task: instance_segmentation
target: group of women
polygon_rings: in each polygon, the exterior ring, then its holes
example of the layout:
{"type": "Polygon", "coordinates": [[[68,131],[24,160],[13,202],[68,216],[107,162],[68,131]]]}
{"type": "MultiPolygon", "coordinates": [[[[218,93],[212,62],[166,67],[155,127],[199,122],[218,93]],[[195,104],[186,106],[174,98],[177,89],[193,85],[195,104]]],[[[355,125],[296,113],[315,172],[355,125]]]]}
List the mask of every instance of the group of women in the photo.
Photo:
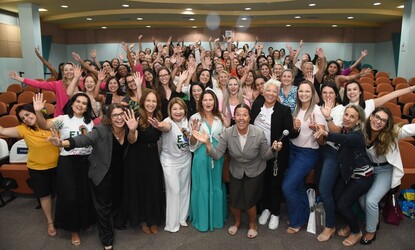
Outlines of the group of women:
{"type": "MultiPolygon", "coordinates": [[[[216,59],[214,77],[209,67],[216,58],[204,58],[200,70],[192,58],[186,63],[181,57],[187,53],[176,46],[167,66],[163,66],[163,54],[170,53],[159,46],[156,58],[147,62],[148,68],[144,68],[146,57],[136,55],[123,43],[131,68],[120,63],[117,70],[111,70],[112,63],[105,61],[102,66],[93,67],[74,53],[74,57],[87,71],[83,77],[81,68],[70,63],[64,64],[62,80],[45,82],[20,77],[12,71],[8,77],[26,84],[55,91],[57,96],[55,118],[45,120],[42,111],[44,104],[42,94],[37,94],[32,104],[20,106],[17,115],[22,124],[15,128],[0,128],[0,135],[25,138],[29,148],[28,165],[34,183],[35,195],[40,199],[47,222],[49,236],[56,236],[56,227],[71,231],[71,244],[81,245],[80,231],[91,227],[96,221],[100,238],[105,249],[111,249],[114,243],[114,228],[125,229],[128,221],[131,226],[140,226],[144,234],[158,234],[158,227],[164,223],[164,230],[174,233],[187,226],[187,218],[195,229],[204,232],[224,227],[227,217],[227,189],[222,177],[224,169],[224,153],[230,157],[229,204],[234,222],[227,232],[231,235],[237,234],[241,225],[241,211],[246,210],[249,218],[247,237],[254,238],[258,235],[256,217],[259,212],[258,223],[274,230],[279,227],[281,200],[286,199],[289,225],[286,232],[294,235],[307,223],[310,212],[304,179],[321,159],[322,167],[319,189],[326,213],[326,227],[317,239],[326,242],[335,232],[337,210],[347,224],[337,234],[348,237],[342,242],[346,247],[358,243],[369,244],[375,239],[378,220],[378,202],[388,190],[399,185],[403,172],[397,141],[402,137],[415,135],[415,124],[395,127],[390,110],[379,107],[389,100],[413,91],[413,87],[395,91],[380,98],[364,101],[362,87],[355,78],[370,73],[364,69],[358,76],[337,77],[341,69],[337,63],[326,63],[323,50],[318,49],[316,54],[319,69],[314,74],[313,65],[304,55],[298,68],[291,61],[292,69],[270,65],[273,61],[246,51],[245,63],[238,61],[238,54],[228,49],[225,54],[241,64],[240,69],[232,62],[228,73],[222,57],[216,59]],[[362,234],[357,218],[350,209],[352,204],[359,201],[366,212],[366,235],[362,234]],[[58,182],[55,217],[53,221],[51,199],[55,178],[58,182]],[[39,158],[39,152],[48,152],[46,158],[39,158]],[[277,67],[273,74],[264,67],[277,67]],[[255,60],[260,65],[255,72],[255,60]],[[324,76],[322,68],[328,68],[324,76]],[[344,91],[344,98],[338,93],[344,91]]],[[[292,49],[288,59],[296,61],[300,49],[295,53],[292,49]]],[[[261,46],[256,46],[256,53],[261,54],[261,46]]]]}

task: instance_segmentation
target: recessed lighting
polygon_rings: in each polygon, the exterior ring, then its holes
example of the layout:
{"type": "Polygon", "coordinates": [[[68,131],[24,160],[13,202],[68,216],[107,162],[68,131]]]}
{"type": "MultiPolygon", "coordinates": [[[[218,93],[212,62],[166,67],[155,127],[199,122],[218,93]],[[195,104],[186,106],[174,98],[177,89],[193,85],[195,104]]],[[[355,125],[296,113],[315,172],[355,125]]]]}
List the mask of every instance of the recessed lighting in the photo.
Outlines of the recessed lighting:
{"type": "Polygon", "coordinates": [[[107,27],[105,26],[100,27],[103,29],[107,29],[107,27]]]}
{"type": "Polygon", "coordinates": [[[354,19],[354,17],[353,16],[350,16],[346,18],[348,19],[351,20],[349,19],[354,19]]]}
{"type": "Polygon", "coordinates": [[[300,17],[302,16],[296,16],[293,18],[298,19],[302,18],[300,17]]]}
{"type": "Polygon", "coordinates": [[[312,7],[316,6],[316,4],[314,3],[310,3],[309,6],[312,7]]]}
{"type": "Polygon", "coordinates": [[[196,26],[192,26],[193,29],[196,29],[198,27],[196,26]]]}
{"type": "Polygon", "coordinates": [[[189,21],[195,21],[195,19],[193,18],[189,18],[189,21]]]}
{"type": "Polygon", "coordinates": [[[146,28],[151,28],[151,26],[149,25],[147,25],[146,28]]]}
{"type": "Polygon", "coordinates": [[[379,2],[377,2],[372,4],[375,6],[378,6],[382,4],[379,2]]]}
{"type": "Polygon", "coordinates": [[[338,25],[333,24],[332,27],[338,27],[338,25]]]}
{"type": "Polygon", "coordinates": [[[289,24],[284,25],[287,27],[291,27],[291,25],[289,24]]]}
{"type": "Polygon", "coordinates": [[[61,5],[61,8],[68,8],[70,6],[66,5],[61,5]]]}
{"type": "Polygon", "coordinates": [[[188,10],[185,11],[180,14],[187,15],[193,15],[195,14],[191,11],[186,11],[188,10]]]}
{"type": "Polygon", "coordinates": [[[130,6],[127,4],[123,4],[122,7],[127,8],[130,6]]]}
{"type": "Polygon", "coordinates": [[[242,17],[241,19],[242,21],[246,21],[247,19],[247,17],[242,17]]]}
{"type": "Polygon", "coordinates": [[[244,26],[243,25],[239,25],[239,28],[243,28],[244,26]]]}
{"type": "Polygon", "coordinates": [[[39,8],[38,11],[40,12],[44,12],[49,11],[47,9],[43,8],[39,8]]]}
{"type": "Polygon", "coordinates": [[[404,8],[404,5],[400,5],[398,6],[396,7],[398,8],[404,8]]]}
{"type": "Polygon", "coordinates": [[[247,11],[250,11],[251,9],[252,8],[248,7],[244,9],[247,11]]]}
{"type": "Polygon", "coordinates": [[[89,18],[86,18],[87,21],[92,21],[94,19],[87,17],[89,18]]]}
{"type": "Polygon", "coordinates": [[[140,17],[139,17],[136,19],[140,21],[144,19],[140,17]]]}
{"type": "Polygon", "coordinates": [[[192,11],[192,8],[186,8],[186,11],[192,11]]]}

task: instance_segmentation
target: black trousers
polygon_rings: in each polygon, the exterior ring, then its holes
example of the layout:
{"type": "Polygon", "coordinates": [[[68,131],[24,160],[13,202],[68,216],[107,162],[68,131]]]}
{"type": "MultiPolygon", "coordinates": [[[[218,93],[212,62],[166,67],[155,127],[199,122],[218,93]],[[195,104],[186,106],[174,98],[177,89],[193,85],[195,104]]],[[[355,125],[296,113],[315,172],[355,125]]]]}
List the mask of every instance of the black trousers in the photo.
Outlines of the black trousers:
{"type": "Polygon", "coordinates": [[[262,201],[260,204],[260,210],[268,209],[272,215],[280,216],[280,207],[283,195],[282,190],[282,185],[283,177],[287,168],[279,165],[277,177],[273,175],[274,169],[274,160],[270,160],[267,162],[267,166],[264,172],[264,184],[263,182],[264,187],[262,197],[262,201]]]}

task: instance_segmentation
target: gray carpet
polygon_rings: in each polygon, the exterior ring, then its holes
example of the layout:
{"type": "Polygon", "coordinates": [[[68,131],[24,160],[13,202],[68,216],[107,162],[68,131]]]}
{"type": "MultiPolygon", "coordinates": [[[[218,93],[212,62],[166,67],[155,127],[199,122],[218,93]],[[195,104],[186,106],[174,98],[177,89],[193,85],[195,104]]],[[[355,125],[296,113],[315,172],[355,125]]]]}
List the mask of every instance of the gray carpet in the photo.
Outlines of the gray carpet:
{"type": "MultiPolygon", "coordinates": [[[[233,249],[324,249],[345,249],[341,243],[343,238],[336,236],[327,242],[321,243],[316,240],[316,235],[308,233],[303,229],[296,235],[285,234],[287,215],[285,206],[283,206],[279,229],[273,231],[264,226],[259,226],[258,230],[259,236],[253,240],[246,237],[247,229],[247,219],[244,213],[243,224],[236,236],[230,236],[227,232],[227,228],[232,224],[232,218],[227,221],[225,228],[212,232],[200,233],[191,226],[182,229],[177,233],[166,232],[161,228],[158,235],[144,235],[138,228],[121,231],[116,230],[114,249],[233,249]]],[[[0,209],[0,250],[29,249],[102,249],[96,227],[89,231],[81,231],[82,244],[78,247],[72,246],[70,242],[70,232],[58,230],[58,235],[53,238],[48,236],[45,219],[41,211],[33,208],[38,204],[34,198],[20,197],[0,209]]],[[[352,249],[415,249],[415,221],[405,218],[399,226],[385,224],[381,220],[381,226],[376,240],[369,246],[356,245],[352,249]]]]}

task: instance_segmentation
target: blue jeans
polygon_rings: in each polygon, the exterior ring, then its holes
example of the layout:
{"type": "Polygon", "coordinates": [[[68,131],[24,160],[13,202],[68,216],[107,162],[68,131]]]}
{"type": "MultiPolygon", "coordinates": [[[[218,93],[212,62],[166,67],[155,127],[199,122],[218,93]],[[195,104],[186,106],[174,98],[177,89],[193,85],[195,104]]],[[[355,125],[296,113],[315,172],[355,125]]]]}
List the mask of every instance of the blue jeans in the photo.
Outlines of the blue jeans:
{"type": "Polygon", "coordinates": [[[282,188],[287,203],[290,226],[296,228],[307,224],[310,212],[308,199],[306,191],[305,178],[310,171],[314,166],[319,157],[319,149],[302,148],[291,144],[289,166],[283,181],[282,188]]]}
{"type": "Polygon", "coordinates": [[[392,178],[393,166],[389,164],[384,166],[374,167],[374,171],[375,173],[374,177],[374,181],[371,187],[368,192],[359,199],[361,206],[366,212],[366,231],[370,233],[376,232],[376,228],[379,221],[379,208],[378,204],[382,198],[391,188],[391,182],[392,178]]]}
{"type": "Polygon", "coordinates": [[[336,184],[334,191],[334,196],[336,203],[337,208],[339,212],[344,219],[346,223],[350,228],[352,233],[357,233],[361,232],[358,219],[355,215],[352,210],[352,205],[358,201],[361,196],[367,192],[370,188],[374,180],[374,175],[372,175],[367,177],[363,177],[359,179],[355,179],[351,178],[347,184],[342,178],[339,178],[336,184]]]}
{"type": "Polygon", "coordinates": [[[335,223],[336,209],[333,194],[333,190],[336,182],[339,176],[340,170],[338,165],[337,158],[338,151],[329,145],[326,145],[321,148],[322,159],[323,163],[321,175],[319,183],[319,188],[321,200],[322,200],[326,215],[325,226],[329,228],[335,228],[335,223]]]}

